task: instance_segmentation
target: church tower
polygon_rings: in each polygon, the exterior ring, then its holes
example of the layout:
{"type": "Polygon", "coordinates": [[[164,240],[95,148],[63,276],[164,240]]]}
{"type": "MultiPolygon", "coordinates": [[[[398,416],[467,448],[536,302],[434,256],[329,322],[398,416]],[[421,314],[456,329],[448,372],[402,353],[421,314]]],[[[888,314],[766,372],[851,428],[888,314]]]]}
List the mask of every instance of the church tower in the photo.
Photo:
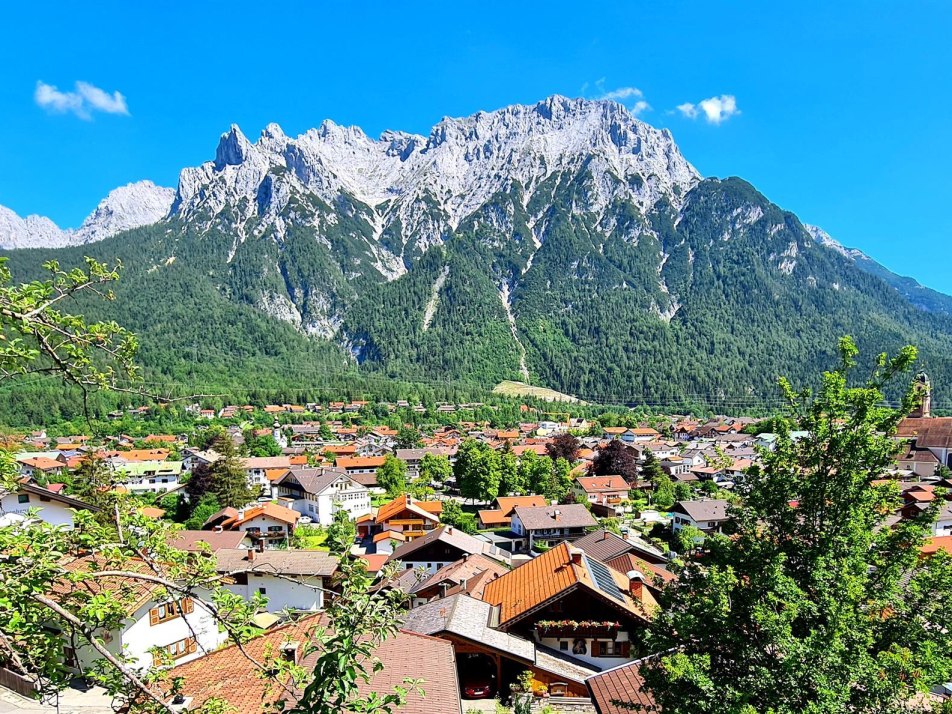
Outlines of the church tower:
{"type": "Polygon", "coordinates": [[[920,406],[909,415],[913,418],[926,418],[931,417],[931,382],[928,376],[925,372],[920,372],[915,379],[917,386],[920,390],[920,406]]]}

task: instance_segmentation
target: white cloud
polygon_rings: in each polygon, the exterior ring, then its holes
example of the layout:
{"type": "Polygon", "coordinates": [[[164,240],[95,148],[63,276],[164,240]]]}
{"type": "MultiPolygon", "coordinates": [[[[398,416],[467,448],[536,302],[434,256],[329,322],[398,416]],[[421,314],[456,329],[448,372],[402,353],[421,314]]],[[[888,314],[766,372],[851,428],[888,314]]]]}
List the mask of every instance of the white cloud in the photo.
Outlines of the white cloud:
{"type": "MultiPolygon", "coordinates": [[[[598,93],[595,99],[615,101],[626,105],[631,113],[637,116],[646,111],[651,109],[650,104],[644,100],[644,95],[642,91],[635,87],[629,86],[606,90],[605,85],[605,78],[601,78],[594,83],[594,88],[598,93]]],[[[587,82],[582,88],[582,93],[585,94],[589,86],[587,82]]]]}
{"type": "Polygon", "coordinates": [[[39,106],[52,112],[63,113],[72,113],[84,120],[90,120],[95,111],[112,114],[129,115],[128,107],[124,95],[117,91],[110,93],[86,82],[79,81],[75,82],[75,91],[61,91],[55,86],[38,81],[34,95],[35,102],[39,106]]]}
{"type": "Polygon", "coordinates": [[[675,108],[685,117],[693,119],[703,115],[704,119],[709,123],[717,125],[741,113],[737,105],[736,98],[732,95],[722,95],[702,100],[696,104],[688,102],[679,105],[675,108]]]}

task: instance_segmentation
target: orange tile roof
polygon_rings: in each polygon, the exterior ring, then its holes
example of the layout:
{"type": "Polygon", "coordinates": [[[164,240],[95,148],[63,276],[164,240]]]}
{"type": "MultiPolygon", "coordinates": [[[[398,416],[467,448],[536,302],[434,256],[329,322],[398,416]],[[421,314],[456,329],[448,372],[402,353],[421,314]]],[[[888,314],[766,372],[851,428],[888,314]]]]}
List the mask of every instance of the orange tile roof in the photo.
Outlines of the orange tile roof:
{"type": "Polygon", "coordinates": [[[299,513],[291,509],[269,502],[268,502],[244,511],[242,517],[235,521],[234,525],[236,526],[247,522],[262,515],[268,517],[288,523],[295,524],[300,517],[299,513]]]}
{"type": "Polygon", "coordinates": [[[407,494],[404,494],[383,505],[379,508],[376,517],[376,523],[382,524],[396,517],[407,510],[414,512],[419,516],[432,519],[434,521],[438,520],[436,513],[441,512],[442,506],[441,502],[436,502],[440,509],[440,511],[435,512],[424,507],[424,504],[433,502],[417,501],[407,494]]]}
{"type": "Polygon", "coordinates": [[[265,469],[265,477],[270,481],[277,481],[290,471],[288,468],[275,468],[271,469],[265,469]]]}
{"type": "Polygon", "coordinates": [[[603,491],[625,491],[629,490],[629,485],[620,475],[607,475],[602,476],[578,477],[576,480],[585,492],[592,493],[603,491]]]}
{"type": "Polygon", "coordinates": [[[513,510],[517,507],[535,507],[548,505],[548,501],[542,495],[527,495],[523,496],[503,496],[497,497],[496,502],[498,509],[502,511],[505,516],[511,516],[513,510]]]}
{"type": "Polygon", "coordinates": [[[30,458],[19,460],[24,465],[42,470],[47,470],[59,468],[63,468],[64,464],[62,462],[44,457],[33,457],[35,458],[30,458]]]}
{"type": "Polygon", "coordinates": [[[120,451],[118,455],[126,461],[147,461],[156,460],[161,461],[166,459],[170,452],[168,449],[135,449],[126,451],[120,451]]]}
{"type": "Polygon", "coordinates": [[[921,547],[920,551],[923,556],[930,556],[941,550],[952,555],[952,536],[940,536],[931,538],[921,547]]]}
{"type": "Polygon", "coordinates": [[[345,469],[350,468],[380,468],[384,463],[387,457],[384,456],[380,457],[339,457],[336,462],[337,467],[345,469]]]}
{"type": "Polygon", "coordinates": [[[386,563],[389,557],[389,554],[365,554],[357,556],[366,561],[368,572],[375,573],[379,571],[386,563]]]}
{"type": "Polygon", "coordinates": [[[511,518],[503,514],[503,511],[496,509],[490,509],[486,510],[479,510],[478,513],[479,521],[488,527],[508,525],[511,523],[511,518]]]}
{"type": "Polygon", "coordinates": [[[578,584],[579,580],[576,568],[572,566],[568,545],[563,542],[545,553],[486,585],[483,599],[491,604],[500,606],[500,625],[526,613],[578,584]]]}
{"type": "Polygon", "coordinates": [[[628,584],[625,576],[609,570],[624,598],[620,601],[605,594],[597,587],[584,563],[586,556],[581,551],[571,548],[568,543],[562,542],[557,546],[486,585],[483,600],[500,607],[500,625],[504,626],[520,618],[566,592],[577,587],[583,588],[614,606],[625,610],[633,617],[646,619],[645,608],[656,607],[656,601],[646,590],[644,603],[633,601],[627,591],[628,584]],[[573,551],[580,556],[582,563],[573,563],[573,551]]]}
{"type": "Polygon", "coordinates": [[[308,462],[308,457],[305,453],[300,455],[290,455],[290,464],[293,466],[306,466],[308,462]]]}

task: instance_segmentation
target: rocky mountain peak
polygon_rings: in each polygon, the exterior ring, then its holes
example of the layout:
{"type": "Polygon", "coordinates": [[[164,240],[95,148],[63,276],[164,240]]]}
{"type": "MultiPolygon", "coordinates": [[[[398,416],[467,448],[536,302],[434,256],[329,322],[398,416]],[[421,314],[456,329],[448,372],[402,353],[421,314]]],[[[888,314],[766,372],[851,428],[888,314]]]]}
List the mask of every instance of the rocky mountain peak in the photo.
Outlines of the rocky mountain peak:
{"type": "Polygon", "coordinates": [[[83,222],[78,229],[61,229],[49,218],[33,215],[21,218],[11,210],[0,206],[0,249],[37,248],[50,248],[84,244],[102,240],[122,231],[155,223],[168,215],[175,195],[175,189],[158,186],[147,180],[128,184],[112,190],[83,222]]]}

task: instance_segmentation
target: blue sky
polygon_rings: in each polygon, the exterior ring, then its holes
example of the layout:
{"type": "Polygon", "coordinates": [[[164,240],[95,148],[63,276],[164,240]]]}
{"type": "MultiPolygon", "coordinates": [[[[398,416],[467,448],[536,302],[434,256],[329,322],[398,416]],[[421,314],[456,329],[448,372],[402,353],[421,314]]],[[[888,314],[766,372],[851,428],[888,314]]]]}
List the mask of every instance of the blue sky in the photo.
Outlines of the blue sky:
{"type": "MultiPolygon", "coordinates": [[[[952,294],[949,264],[952,115],[952,4],[947,0],[896,2],[695,2],[691,1],[518,3],[199,2],[193,3],[18,3],[5,6],[0,41],[0,203],[18,212],[47,214],[63,227],[76,225],[112,187],[143,178],[174,187],[179,169],[212,158],[219,134],[236,122],[253,139],[270,120],[297,135],[328,117],[341,124],[360,124],[371,136],[389,128],[425,133],[444,115],[458,116],[518,102],[531,103],[553,93],[594,96],[625,88],[639,88],[650,107],[640,114],[647,122],[670,128],[687,158],[706,176],[743,176],[774,201],[897,271],[952,294]],[[719,123],[709,123],[699,101],[734,96],[737,111],[719,123]],[[37,104],[38,81],[50,86],[42,92],[44,108],[37,104]],[[694,103],[693,119],[675,108],[694,103]]],[[[640,99],[629,91],[629,107],[640,99]]]]}

